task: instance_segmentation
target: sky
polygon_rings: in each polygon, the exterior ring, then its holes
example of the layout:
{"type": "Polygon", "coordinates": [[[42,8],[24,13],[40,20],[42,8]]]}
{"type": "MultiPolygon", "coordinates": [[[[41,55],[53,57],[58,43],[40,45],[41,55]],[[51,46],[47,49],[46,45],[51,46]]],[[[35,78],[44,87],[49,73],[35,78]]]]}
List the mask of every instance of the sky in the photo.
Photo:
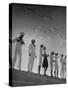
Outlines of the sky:
{"type": "MultiPolygon", "coordinates": [[[[32,39],[35,39],[36,43],[36,53],[38,57],[34,60],[33,71],[35,73],[37,73],[38,69],[39,57],[39,48],[40,44],[44,44],[46,47],[46,51],[48,55],[49,53],[50,55],[51,51],[58,52],[60,56],[62,54],[66,55],[66,7],[58,6],[49,6],[43,5],[45,6],[41,5],[35,5],[19,4],[13,4],[12,11],[12,39],[13,39],[18,36],[19,36],[20,32],[24,32],[25,34],[24,39],[23,37],[25,44],[25,46],[22,46],[22,59],[21,68],[22,70],[26,70],[27,72],[27,68],[29,59],[28,49],[32,39]]],[[[14,57],[15,44],[13,44],[12,47],[13,54],[12,54],[13,56],[11,57],[14,57]]],[[[17,61],[15,67],[17,70],[18,68],[18,63],[19,59],[17,57],[17,61]]],[[[51,67],[48,67],[47,74],[50,75],[50,70],[49,68],[51,67]]],[[[61,66],[59,60],[58,59],[59,68],[60,70],[61,66]]],[[[41,74],[43,74],[43,67],[41,70],[41,74]]],[[[48,57],[48,59],[48,64],[50,61],[48,57]]]]}

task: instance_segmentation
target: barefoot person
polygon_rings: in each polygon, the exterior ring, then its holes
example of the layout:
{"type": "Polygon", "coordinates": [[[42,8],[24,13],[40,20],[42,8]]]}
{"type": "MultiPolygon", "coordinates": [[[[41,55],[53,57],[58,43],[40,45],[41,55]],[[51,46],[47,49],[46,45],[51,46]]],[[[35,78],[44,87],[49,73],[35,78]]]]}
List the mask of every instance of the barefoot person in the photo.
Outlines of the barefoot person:
{"type": "Polygon", "coordinates": [[[21,61],[22,49],[22,45],[25,44],[23,39],[24,35],[24,32],[20,32],[20,36],[15,38],[15,39],[12,40],[13,43],[17,42],[16,43],[15,52],[14,59],[12,63],[12,67],[14,68],[17,58],[17,54],[19,57],[19,70],[21,70],[21,61]]]}
{"type": "Polygon", "coordinates": [[[38,72],[40,75],[40,71],[42,63],[42,59],[43,55],[42,57],[43,53],[43,45],[41,43],[40,48],[39,60],[38,72]]]}
{"type": "Polygon", "coordinates": [[[31,40],[31,44],[29,46],[29,60],[28,67],[28,71],[32,72],[34,60],[36,57],[36,53],[35,48],[36,50],[35,40],[31,40]]]}

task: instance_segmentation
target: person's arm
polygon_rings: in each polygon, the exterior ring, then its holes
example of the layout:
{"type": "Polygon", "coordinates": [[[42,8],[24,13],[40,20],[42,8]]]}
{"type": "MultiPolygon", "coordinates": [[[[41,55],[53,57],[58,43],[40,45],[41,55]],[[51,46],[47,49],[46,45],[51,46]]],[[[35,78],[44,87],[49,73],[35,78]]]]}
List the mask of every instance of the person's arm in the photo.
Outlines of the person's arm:
{"type": "Polygon", "coordinates": [[[44,54],[41,55],[44,56],[44,54]]]}
{"type": "Polygon", "coordinates": [[[11,43],[15,43],[17,41],[18,37],[17,37],[11,41],[13,42],[11,43]]]}
{"type": "Polygon", "coordinates": [[[55,62],[55,58],[53,56],[53,62],[55,62]]]}
{"type": "Polygon", "coordinates": [[[47,56],[48,57],[49,57],[48,53],[47,56]]]}
{"type": "Polygon", "coordinates": [[[21,43],[25,45],[25,43],[23,39],[22,38],[21,43]]]}
{"type": "Polygon", "coordinates": [[[55,60],[52,61],[55,62],[55,60]]]}
{"type": "Polygon", "coordinates": [[[59,58],[61,56],[59,55],[57,58],[59,58]]]}
{"type": "Polygon", "coordinates": [[[37,58],[37,51],[36,50],[37,50],[35,46],[35,57],[37,58]]]}
{"type": "Polygon", "coordinates": [[[62,58],[60,58],[60,63],[62,63],[62,58]]]}
{"type": "Polygon", "coordinates": [[[29,50],[28,53],[29,51],[29,56],[31,56],[31,45],[29,45],[29,50]]]}

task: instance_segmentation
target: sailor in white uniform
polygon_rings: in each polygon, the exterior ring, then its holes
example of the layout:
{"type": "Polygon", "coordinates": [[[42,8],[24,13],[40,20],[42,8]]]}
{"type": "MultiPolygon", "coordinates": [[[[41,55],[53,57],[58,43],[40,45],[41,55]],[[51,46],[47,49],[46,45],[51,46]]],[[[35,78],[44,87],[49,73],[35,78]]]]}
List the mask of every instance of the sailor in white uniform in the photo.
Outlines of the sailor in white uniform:
{"type": "Polygon", "coordinates": [[[21,70],[21,62],[22,50],[22,45],[25,44],[23,39],[22,38],[24,37],[24,33],[22,32],[21,32],[19,37],[17,37],[11,41],[14,43],[16,42],[15,52],[14,59],[12,63],[12,67],[14,68],[17,58],[17,54],[19,57],[19,70],[21,70]]]}
{"type": "Polygon", "coordinates": [[[32,40],[30,45],[29,46],[29,60],[28,67],[28,71],[32,72],[34,60],[36,57],[36,49],[35,40],[32,40]]]}

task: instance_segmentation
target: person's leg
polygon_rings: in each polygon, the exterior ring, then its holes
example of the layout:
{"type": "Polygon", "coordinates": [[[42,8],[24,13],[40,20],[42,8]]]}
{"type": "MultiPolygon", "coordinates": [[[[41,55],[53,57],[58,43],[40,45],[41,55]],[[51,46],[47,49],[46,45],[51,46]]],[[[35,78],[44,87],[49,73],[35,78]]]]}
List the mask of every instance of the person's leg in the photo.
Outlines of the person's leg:
{"type": "Polygon", "coordinates": [[[54,77],[56,77],[56,66],[54,72],[54,77]]]}
{"type": "Polygon", "coordinates": [[[19,70],[21,70],[21,55],[22,55],[20,51],[19,53],[19,70]]]}
{"type": "Polygon", "coordinates": [[[66,78],[66,65],[64,65],[64,78],[66,78]]]}
{"type": "Polygon", "coordinates": [[[57,70],[57,79],[58,77],[58,68],[57,70]]]}
{"type": "Polygon", "coordinates": [[[43,67],[43,70],[45,76],[45,67],[43,67]]]}
{"type": "Polygon", "coordinates": [[[50,72],[52,78],[52,66],[50,62],[50,72]]]}
{"type": "Polygon", "coordinates": [[[34,57],[32,57],[31,69],[31,73],[32,72],[34,60],[34,57]]]}
{"type": "Polygon", "coordinates": [[[44,75],[46,75],[47,67],[44,67],[44,75]]]}
{"type": "Polygon", "coordinates": [[[57,77],[58,79],[59,68],[57,64],[57,77]]]}
{"type": "Polygon", "coordinates": [[[58,73],[56,68],[55,72],[55,76],[57,79],[57,73],[58,73]]]}
{"type": "Polygon", "coordinates": [[[57,77],[57,65],[55,64],[54,76],[57,77]]]}
{"type": "Polygon", "coordinates": [[[51,71],[51,77],[53,77],[52,70],[51,71]]]}
{"type": "Polygon", "coordinates": [[[62,79],[62,62],[61,65],[60,76],[62,79]]]}
{"type": "Polygon", "coordinates": [[[58,64],[57,62],[56,69],[56,76],[58,79],[58,73],[59,67],[58,69],[58,64]]]}
{"type": "Polygon", "coordinates": [[[29,58],[28,67],[28,71],[31,72],[31,55],[29,58]]]}
{"type": "Polygon", "coordinates": [[[53,77],[53,65],[51,65],[51,77],[53,77]]]}
{"type": "Polygon", "coordinates": [[[56,78],[58,78],[58,69],[56,67],[56,78]]]}
{"type": "Polygon", "coordinates": [[[64,69],[62,64],[62,78],[64,78],[64,69]]]}
{"type": "Polygon", "coordinates": [[[38,68],[38,72],[40,75],[40,70],[41,66],[39,64],[38,68]]]}
{"type": "Polygon", "coordinates": [[[56,60],[55,63],[55,71],[56,75],[55,75],[57,79],[58,75],[58,64],[56,60]]]}
{"type": "Polygon", "coordinates": [[[44,76],[46,73],[46,68],[44,66],[44,76]]]}
{"type": "Polygon", "coordinates": [[[17,50],[15,50],[15,53],[14,58],[12,62],[12,68],[14,68],[17,57],[17,50]]]}
{"type": "Polygon", "coordinates": [[[64,77],[64,72],[65,74],[64,69],[64,64],[63,67],[63,79],[64,77]]]}
{"type": "Polygon", "coordinates": [[[63,77],[63,71],[61,66],[61,70],[60,75],[62,79],[63,77]]]}

